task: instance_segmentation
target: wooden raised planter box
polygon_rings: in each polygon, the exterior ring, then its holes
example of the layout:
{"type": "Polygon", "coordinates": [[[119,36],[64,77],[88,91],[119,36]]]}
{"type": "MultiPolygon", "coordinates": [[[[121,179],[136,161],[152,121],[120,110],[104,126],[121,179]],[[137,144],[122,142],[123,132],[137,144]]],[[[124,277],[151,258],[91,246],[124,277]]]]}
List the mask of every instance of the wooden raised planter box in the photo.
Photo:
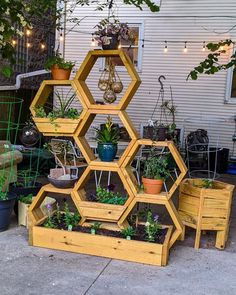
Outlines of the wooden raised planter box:
{"type": "Polygon", "coordinates": [[[48,118],[41,118],[33,117],[33,119],[39,131],[45,135],[45,136],[49,136],[53,134],[62,134],[65,136],[74,134],[75,131],[79,124],[81,120],[80,118],[78,119],[58,118],[52,121],[48,118]]]}
{"type": "Polygon", "coordinates": [[[168,230],[163,244],[158,244],[147,242],[132,240],[130,241],[125,239],[106,236],[96,235],[85,233],[46,228],[39,226],[33,226],[31,230],[32,238],[32,245],[35,246],[78,253],[92,255],[117,259],[154,265],[163,266],[167,264],[169,253],[169,242],[173,227],[168,225],[168,230]]]}
{"type": "Polygon", "coordinates": [[[179,207],[179,214],[182,221],[185,225],[196,229],[195,248],[199,248],[200,242],[201,230],[213,230],[217,231],[216,242],[215,246],[220,249],[224,249],[227,238],[229,227],[229,221],[231,209],[232,197],[234,186],[229,184],[218,181],[213,181],[213,188],[207,188],[201,187],[203,183],[201,179],[186,179],[180,184],[179,207]]]}

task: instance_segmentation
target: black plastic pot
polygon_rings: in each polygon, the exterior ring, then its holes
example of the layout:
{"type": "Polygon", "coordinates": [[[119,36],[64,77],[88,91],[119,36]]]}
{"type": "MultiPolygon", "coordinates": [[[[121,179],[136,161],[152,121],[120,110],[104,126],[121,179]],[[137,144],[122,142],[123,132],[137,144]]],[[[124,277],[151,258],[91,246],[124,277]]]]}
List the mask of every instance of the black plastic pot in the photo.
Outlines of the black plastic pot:
{"type": "MultiPolygon", "coordinates": [[[[10,184],[9,189],[10,192],[16,194],[17,198],[20,196],[26,196],[30,194],[33,194],[31,195],[36,196],[40,189],[41,189],[42,185],[41,183],[35,182],[35,185],[32,187],[15,186],[12,184],[10,184]]],[[[14,211],[17,216],[18,214],[18,202],[15,202],[14,211]]]]}
{"type": "Polygon", "coordinates": [[[118,35],[107,34],[109,35],[107,36],[111,38],[110,40],[110,44],[104,45],[102,45],[102,49],[105,50],[114,50],[118,49],[119,42],[118,37],[118,35]]]}
{"type": "Polygon", "coordinates": [[[0,232],[8,229],[12,212],[17,196],[15,193],[9,192],[7,196],[8,196],[8,199],[3,201],[4,200],[0,200],[0,232]]]}

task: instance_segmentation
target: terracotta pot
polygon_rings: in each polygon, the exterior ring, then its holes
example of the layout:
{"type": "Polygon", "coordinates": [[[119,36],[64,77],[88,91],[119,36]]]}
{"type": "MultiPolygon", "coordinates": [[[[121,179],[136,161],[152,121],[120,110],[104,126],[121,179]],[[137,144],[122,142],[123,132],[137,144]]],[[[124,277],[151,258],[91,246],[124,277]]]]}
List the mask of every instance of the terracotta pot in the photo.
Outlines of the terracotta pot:
{"type": "Polygon", "coordinates": [[[51,69],[52,76],[53,80],[69,80],[71,71],[71,69],[62,69],[60,68],[56,65],[54,65],[51,69]]]}
{"type": "Polygon", "coordinates": [[[159,194],[161,192],[163,184],[163,180],[151,179],[146,178],[142,177],[142,181],[144,188],[144,192],[148,194],[159,194]]]}

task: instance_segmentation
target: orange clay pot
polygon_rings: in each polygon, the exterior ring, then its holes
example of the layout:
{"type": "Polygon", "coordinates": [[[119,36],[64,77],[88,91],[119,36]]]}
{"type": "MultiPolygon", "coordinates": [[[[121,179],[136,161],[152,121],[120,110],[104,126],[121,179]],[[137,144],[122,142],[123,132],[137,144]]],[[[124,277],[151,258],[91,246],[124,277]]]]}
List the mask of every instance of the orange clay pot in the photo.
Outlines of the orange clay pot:
{"type": "Polygon", "coordinates": [[[53,65],[55,66],[52,66],[51,71],[53,80],[69,80],[71,71],[71,69],[62,69],[57,66],[57,65],[53,65]]]}
{"type": "Polygon", "coordinates": [[[142,177],[142,181],[144,188],[144,192],[147,194],[159,194],[161,192],[163,184],[163,180],[159,179],[161,180],[154,179],[150,179],[142,177]]]}

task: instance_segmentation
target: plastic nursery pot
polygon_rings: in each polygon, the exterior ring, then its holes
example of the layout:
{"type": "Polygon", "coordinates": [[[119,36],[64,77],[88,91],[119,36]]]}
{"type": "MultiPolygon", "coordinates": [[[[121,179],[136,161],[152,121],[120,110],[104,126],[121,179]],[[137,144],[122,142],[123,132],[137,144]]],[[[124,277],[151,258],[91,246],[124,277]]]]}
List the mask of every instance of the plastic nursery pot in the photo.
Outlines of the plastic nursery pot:
{"type": "Polygon", "coordinates": [[[117,144],[111,143],[98,143],[98,149],[97,147],[99,158],[102,160],[100,161],[108,162],[112,162],[115,158],[117,151],[117,144]]]}
{"type": "Polygon", "coordinates": [[[95,229],[91,229],[91,234],[95,235],[96,234],[96,230],[95,229]]]}
{"type": "Polygon", "coordinates": [[[161,192],[163,184],[163,180],[155,179],[150,179],[142,177],[142,181],[144,188],[144,192],[147,194],[159,194],[161,192]]]}
{"type": "Polygon", "coordinates": [[[56,65],[54,65],[51,69],[52,76],[53,80],[69,80],[71,72],[71,69],[62,69],[60,68],[56,65]]]}
{"type": "Polygon", "coordinates": [[[0,203],[0,232],[8,229],[10,223],[10,219],[14,205],[17,196],[15,193],[9,192],[7,196],[8,196],[8,199],[6,200],[1,200],[0,203]]]}

